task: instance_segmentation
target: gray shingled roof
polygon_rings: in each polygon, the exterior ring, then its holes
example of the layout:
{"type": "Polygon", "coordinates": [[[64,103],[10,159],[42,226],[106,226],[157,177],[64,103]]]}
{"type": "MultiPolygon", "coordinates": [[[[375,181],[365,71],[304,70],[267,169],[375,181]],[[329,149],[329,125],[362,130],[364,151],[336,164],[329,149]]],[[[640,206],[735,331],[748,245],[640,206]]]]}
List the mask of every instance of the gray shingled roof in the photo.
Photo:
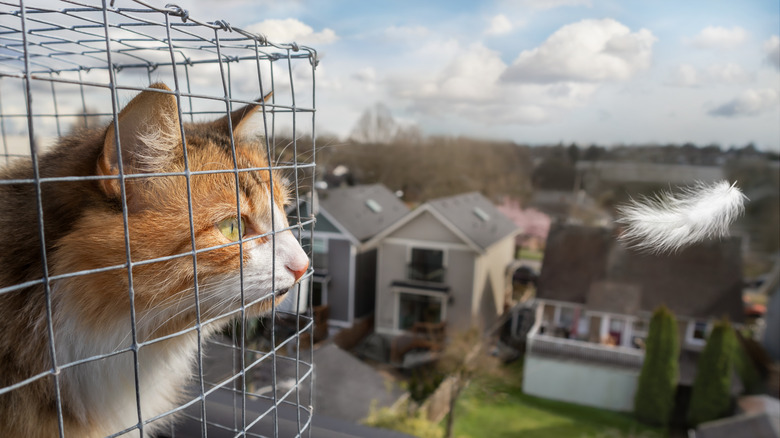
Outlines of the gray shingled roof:
{"type": "Polygon", "coordinates": [[[778,438],[779,435],[777,426],[773,426],[773,420],[766,412],[761,414],[743,415],[734,416],[701,424],[696,431],[695,437],[700,438],[727,438],[740,437],[763,438],[778,438]]]}
{"type": "Polygon", "coordinates": [[[364,242],[377,234],[404,216],[409,210],[397,197],[384,186],[380,184],[336,188],[318,193],[320,209],[324,210],[345,229],[359,241],[364,242]],[[374,211],[369,205],[372,199],[379,207],[381,211],[374,211]]]}
{"type": "Polygon", "coordinates": [[[671,308],[677,315],[699,318],[717,318],[728,316],[732,321],[739,322],[743,320],[743,307],[741,299],[741,256],[739,239],[733,238],[716,241],[708,241],[689,247],[674,254],[660,255],[643,254],[626,248],[616,240],[610,229],[556,224],[549,233],[542,271],[540,275],[538,297],[571,302],[586,303],[591,283],[604,280],[618,283],[633,284],[641,288],[641,310],[651,312],[659,305],[664,304],[671,308]]]}
{"type": "Polygon", "coordinates": [[[505,237],[518,231],[518,227],[508,218],[504,215],[486,198],[478,192],[464,194],[432,200],[427,203],[437,212],[445,218],[475,244],[483,250],[505,237]]]}

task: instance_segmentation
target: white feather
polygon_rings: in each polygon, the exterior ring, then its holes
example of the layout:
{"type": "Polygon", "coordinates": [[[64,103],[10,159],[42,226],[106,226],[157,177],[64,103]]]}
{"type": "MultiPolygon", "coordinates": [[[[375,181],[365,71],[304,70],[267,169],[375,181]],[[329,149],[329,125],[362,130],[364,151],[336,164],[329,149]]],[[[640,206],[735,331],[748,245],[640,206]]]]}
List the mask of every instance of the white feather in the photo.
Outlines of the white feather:
{"type": "Polygon", "coordinates": [[[728,235],[730,224],[743,213],[745,196],[736,186],[725,181],[720,181],[712,184],[698,183],[694,186],[685,188],[678,194],[663,192],[653,197],[633,200],[628,204],[618,208],[618,222],[627,225],[620,238],[637,249],[657,253],[674,252],[693,243],[709,238],[720,238],[728,235]]]}

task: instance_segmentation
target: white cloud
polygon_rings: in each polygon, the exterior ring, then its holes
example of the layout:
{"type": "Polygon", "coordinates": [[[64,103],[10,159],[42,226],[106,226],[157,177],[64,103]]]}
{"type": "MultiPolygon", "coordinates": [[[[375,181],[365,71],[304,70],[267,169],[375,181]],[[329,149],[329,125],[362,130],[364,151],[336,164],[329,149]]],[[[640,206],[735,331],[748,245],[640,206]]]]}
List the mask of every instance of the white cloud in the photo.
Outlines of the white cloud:
{"type": "Polygon", "coordinates": [[[465,47],[456,40],[431,38],[427,42],[433,46],[421,51],[408,52],[409,62],[416,65],[417,71],[413,73],[406,71],[388,75],[387,85],[390,96],[408,103],[407,108],[422,117],[465,119],[490,126],[518,124],[538,124],[558,119],[567,112],[588,103],[604,82],[628,79],[649,65],[655,38],[647,29],[634,32],[614,20],[586,20],[563,27],[537,48],[523,52],[512,66],[508,66],[499,52],[490,49],[478,42],[465,47]]]}
{"type": "Polygon", "coordinates": [[[776,35],[774,35],[763,43],[763,48],[766,55],[766,60],[777,69],[780,69],[780,38],[776,35]]]}
{"type": "Polygon", "coordinates": [[[377,77],[376,70],[372,67],[366,67],[361,69],[352,75],[352,78],[360,82],[371,83],[375,82],[377,77]]]}
{"type": "Polygon", "coordinates": [[[705,49],[733,49],[737,47],[747,40],[748,34],[746,30],[738,26],[730,28],[714,26],[708,26],[700,31],[697,35],[686,41],[695,47],[705,49]]]}
{"type": "Polygon", "coordinates": [[[640,70],[645,69],[650,65],[652,54],[652,46],[657,39],[646,28],[633,33],[624,25],[612,19],[592,20],[588,19],[564,26],[555,32],[539,47],[522,52],[503,76],[504,81],[546,83],[563,81],[596,82],[628,79],[640,70]]]}
{"type": "Polygon", "coordinates": [[[270,19],[248,26],[247,30],[264,35],[272,42],[295,42],[299,44],[320,45],[327,44],[337,41],[338,37],[332,29],[326,28],[319,32],[315,32],[313,28],[296,19],[290,18],[286,19],[270,19]]]}
{"type": "Polygon", "coordinates": [[[769,88],[757,90],[751,89],[745,91],[735,98],[709,111],[708,114],[712,116],[730,117],[755,116],[772,109],[777,109],[778,103],[780,103],[777,90],[769,88]]]}
{"type": "Polygon", "coordinates": [[[506,15],[500,14],[495,16],[490,20],[490,24],[485,33],[488,35],[500,35],[508,33],[512,31],[514,26],[513,26],[512,22],[508,19],[506,15]]]}
{"type": "Polygon", "coordinates": [[[672,72],[666,84],[683,87],[696,87],[700,85],[701,79],[699,72],[695,67],[689,64],[681,64],[672,72]]]}
{"type": "Polygon", "coordinates": [[[461,49],[459,55],[453,57],[445,67],[434,77],[417,81],[417,87],[413,88],[409,97],[443,100],[489,101],[495,97],[495,86],[500,76],[506,68],[498,53],[485,47],[480,44],[476,43],[461,49]]]}
{"type": "Polygon", "coordinates": [[[724,64],[718,64],[712,65],[707,68],[707,72],[710,78],[715,82],[729,84],[734,84],[747,82],[750,78],[750,76],[740,65],[733,63],[728,63],[724,64]]]}
{"type": "Polygon", "coordinates": [[[690,64],[681,64],[672,72],[665,84],[669,85],[683,87],[693,87],[710,86],[714,84],[739,84],[747,82],[751,79],[751,75],[743,69],[740,65],[733,63],[728,63],[724,64],[714,64],[707,67],[698,69],[690,64]]]}
{"type": "Polygon", "coordinates": [[[499,53],[476,43],[466,47],[459,47],[453,51],[446,65],[435,73],[424,77],[417,75],[398,76],[388,82],[392,96],[410,102],[410,109],[422,115],[441,117],[446,116],[461,117],[487,125],[516,124],[540,124],[555,118],[561,113],[585,103],[598,88],[597,84],[566,81],[544,84],[519,84],[502,81],[501,77],[507,69],[499,53]]]}

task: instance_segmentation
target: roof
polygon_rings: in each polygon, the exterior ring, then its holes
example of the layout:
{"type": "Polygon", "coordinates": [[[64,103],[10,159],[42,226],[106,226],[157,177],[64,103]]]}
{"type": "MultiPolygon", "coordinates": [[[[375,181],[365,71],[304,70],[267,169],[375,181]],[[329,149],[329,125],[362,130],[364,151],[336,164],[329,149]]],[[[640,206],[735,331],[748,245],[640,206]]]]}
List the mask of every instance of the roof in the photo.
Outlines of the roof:
{"type": "Polygon", "coordinates": [[[455,227],[473,243],[484,251],[493,244],[509,235],[516,234],[520,230],[513,222],[502,213],[486,198],[477,191],[459,195],[431,200],[427,204],[455,227]]]}
{"type": "Polygon", "coordinates": [[[602,281],[635,285],[640,288],[641,300],[640,310],[650,312],[663,303],[677,315],[705,319],[727,316],[734,322],[743,322],[742,301],[741,249],[739,238],[708,241],[684,249],[674,254],[656,255],[640,253],[627,248],[615,238],[612,230],[604,228],[556,224],[549,234],[539,285],[538,298],[586,304],[591,283],[602,281]]]}
{"type": "Polygon", "coordinates": [[[757,438],[779,438],[778,429],[773,424],[772,419],[765,413],[759,414],[744,414],[730,417],[701,424],[697,429],[695,436],[698,438],[730,438],[739,436],[757,438]]]}
{"type": "Polygon", "coordinates": [[[320,211],[325,213],[328,218],[338,223],[343,230],[352,235],[358,242],[365,242],[407,214],[409,210],[397,197],[384,186],[380,184],[373,185],[362,185],[336,188],[320,192],[319,197],[319,203],[320,211]]]}

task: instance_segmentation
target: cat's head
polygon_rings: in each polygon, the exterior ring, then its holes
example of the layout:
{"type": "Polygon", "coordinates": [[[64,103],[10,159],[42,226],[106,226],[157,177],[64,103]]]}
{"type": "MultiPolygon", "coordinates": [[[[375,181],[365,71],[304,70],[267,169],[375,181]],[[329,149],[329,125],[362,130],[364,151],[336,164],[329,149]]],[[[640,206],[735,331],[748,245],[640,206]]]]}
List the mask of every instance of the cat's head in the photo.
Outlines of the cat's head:
{"type": "Polygon", "coordinates": [[[125,303],[131,281],[141,330],[169,332],[191,324],[195,309],[196,283],[202,319],[237,311],[243,301],[251,314],[267,313],[308,269],[308,258],[289,229],[284,207],[288,200],[287,188],[276,170],[271,170],[263,139],[253,134],[252,116],[260,111],[260,104],[246,106],[216,121],[180,125],[176,96],[163,84],[155,84],[134,98],[107,128],[95,167],[97,176],[110,178],[95,181],[99,192],[113,208],[88,211],[78,222],[75,229],[59,242],[55,265],[58,271],[70,272],[128,263],[122,204],[126,206],[132,278],[124,268],[68,279],[66,287],[87,314],[112,317],[105,309],[106,296],[125,303]]]}

